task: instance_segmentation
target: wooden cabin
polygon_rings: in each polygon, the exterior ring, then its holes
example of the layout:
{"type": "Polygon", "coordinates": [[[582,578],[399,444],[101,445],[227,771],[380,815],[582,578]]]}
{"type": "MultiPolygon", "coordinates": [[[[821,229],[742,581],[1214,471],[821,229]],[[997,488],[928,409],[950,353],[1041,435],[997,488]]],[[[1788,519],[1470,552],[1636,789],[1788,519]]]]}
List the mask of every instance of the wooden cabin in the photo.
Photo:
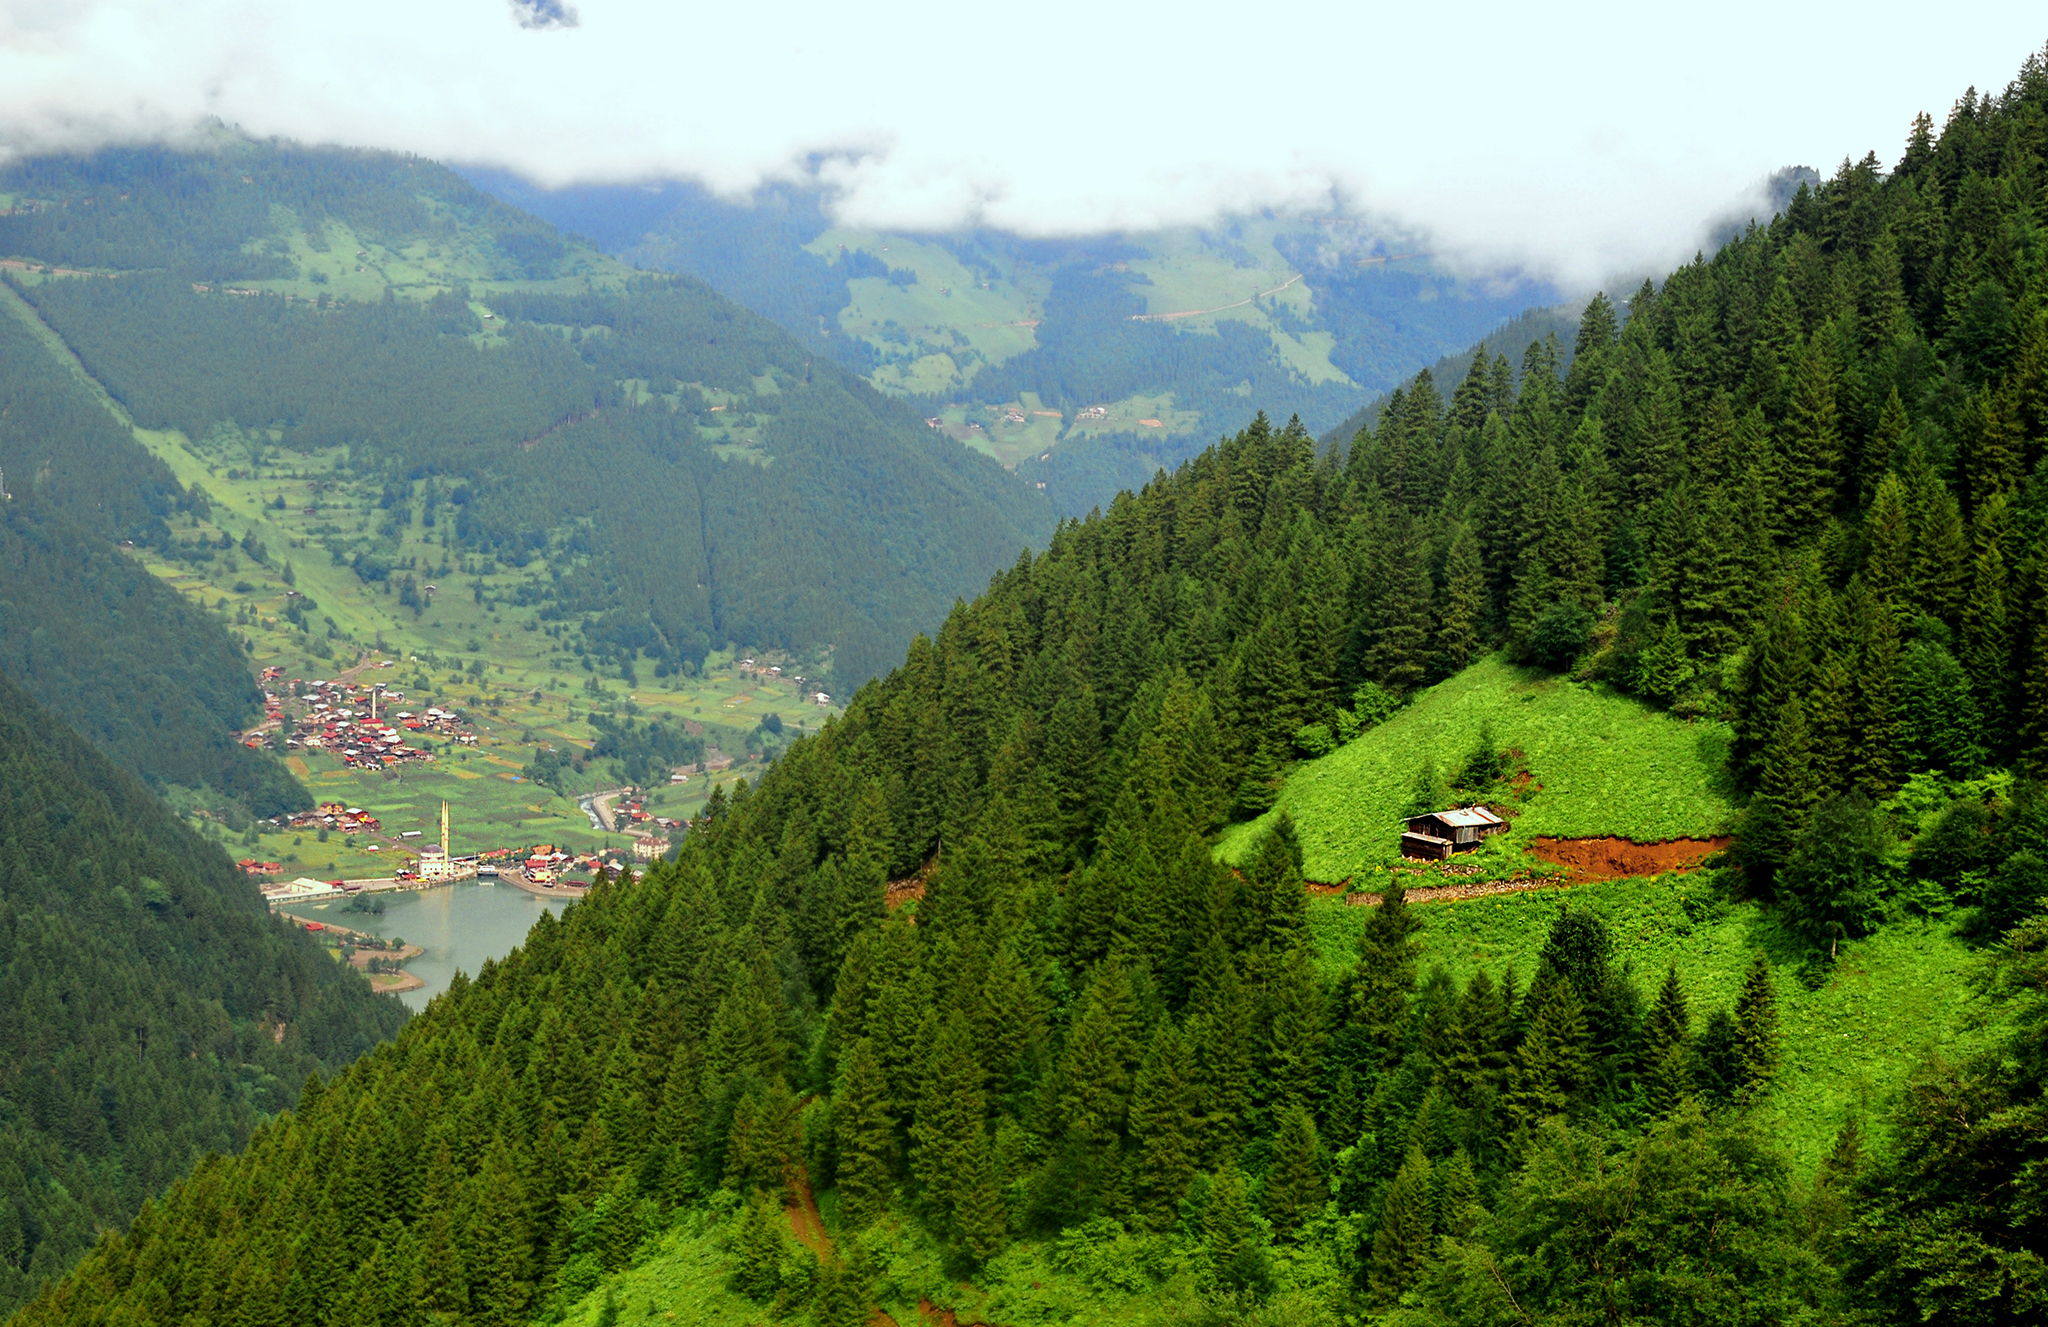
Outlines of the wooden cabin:
{"type": "Polygon", "coordinates": [[[1406,818],[1401,839],[1401,852],[1404,857],[1428,860],[1442,860],[1455,853],[1475,850],[1483,840],[1508,828],[1504,819],[1483,807],[1469,806],[1438,811],[1406,818]]]}

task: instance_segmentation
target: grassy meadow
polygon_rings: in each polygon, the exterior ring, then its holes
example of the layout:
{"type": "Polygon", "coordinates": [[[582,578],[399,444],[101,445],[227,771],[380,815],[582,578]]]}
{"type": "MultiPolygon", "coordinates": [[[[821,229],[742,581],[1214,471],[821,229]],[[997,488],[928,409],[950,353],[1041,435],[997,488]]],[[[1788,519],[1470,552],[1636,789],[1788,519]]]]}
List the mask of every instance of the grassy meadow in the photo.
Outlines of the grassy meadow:
{"type": "Polygon", "coordinates": [[[1300,837],[1309,879],[1370,888],[1371,873],[1399,863],[1400,821],[1426,759],[1451,779],[1489,723],[1499,748],[1521,751],[1531,780],[1509,830],[1473,857],[1488,868],[1509,869],[1524,864],[1521,848],[1535,836],[1580,837],[1617,836],[1645,843],[1725,832],[1736,814],[1735,794],[1725,772],[1730,734],[1724,725],[1708,721],[1684,722],[1610,689],[1523,669],[1491,656],[1417,696],[1409,706],[1330,755],[1300,766],[1286,779],[1273,812],[1226,832],[1219,854],[1237,862],[1281,811],[1292,817],[1300,837]]]}

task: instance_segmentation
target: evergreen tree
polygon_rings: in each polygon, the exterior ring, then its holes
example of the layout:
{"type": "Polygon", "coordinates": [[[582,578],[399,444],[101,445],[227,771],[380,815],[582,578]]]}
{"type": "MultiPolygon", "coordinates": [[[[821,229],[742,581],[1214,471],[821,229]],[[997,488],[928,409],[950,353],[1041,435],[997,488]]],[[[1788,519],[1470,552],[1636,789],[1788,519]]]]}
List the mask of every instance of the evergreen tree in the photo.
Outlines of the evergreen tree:
{"type": "Polygon", "coordinates": [[[1837,368],[1823,336],[1818,334],[1796,353],[1791,367],[1789,408],[1779,430],[1777,481],[1780,528],[1787,537],[1801,537],[1814,531],[1833,511],[1841,461],[1841,439],[1836,394],[1837,368]]]}
{"type": "Polygon", "coordinates": [[[1349,1019],[1371,1045],[1377,1048],[1383,1063],[1391,1064],[1400,1058],[1407,1022],[1408,1002],[1415,989],[1417,963],[1422,945],[1412,937],[1423,928],[1421,920],[1411,915],[1405,901],[1405,888],[1396,881],[1390,881],[1357,940],[1358,961],[1350,983],[1349,1019]]]}
{"type": "Polygon", "coordinates": [[[1368,1268],[1369,1287],[1375,1299],[1384,1304],[1392,1304],[1417,1281],[1432,1257],[1434,1216],[1431,1200],[1432,1165],[1418,1146],[1411,1148],[1389,1187],[1373,1239],[1368,1268]]]}
{"type": "Polygon", "coordinates": [[[1320,1213],[1327,1194],[1317,1133],[1309,1112],[1298,1101],[1281,1111],[1273,1156],[1268,1168],[1262,1196],[1262,1207],[1276,1234],[1284,1238],[1297,1232],[1305,1222],[1320,1213]]]}
{"type": "Polygon", "coordinates": [[[1436,621],[1437,676],[1449,676],[1461,670],[1476,657],[1481,645],[1486,609],[1486,582],[1479,542],[1466,524],[1456,525],[1445,560],[1444,586],[1438,598],[1436,621]]]}
{"type": "Polygon", "coordinates": [[[1179,1203],[1196,1173],[1199,1150],[1199,1122],[1195,1114],[1195,1072],[1187,1037],[1169,1022],[1154,1035],[1134,1088],[1129,1115],[1131,1137],[1137,1151],[1136,1196],[1140,1213],[1157,1229],[1169,1228],[1177,1218],[1179,1203]]]}
{"type": "Polygon", "coordinates": [[[1774,988],[1765,959],[1759,954],[1750,966],[1737,999],[1734,1016],[1736,1060],[1739,1092],[1746,1098],[1760,1097],[1768,1089],[1778,1070],[1781,1054],[1782,1031],[1778,1019],[1774,988]]]}
{"type": "Polygon", "coordinates": [[[1661,1117],[1673,1111],[1690,1089],[1690,1025],[1687,1001],[1673,962],[1667,968],[1667,973],[1644,1029],[1643,1056],[1646,1072],[1646,1104],[1652,1113],[1661,1117]]]}
{"type": "Polygon", "coordinates": [[[1242,1176],[1233,1165],[1225,1165],[1212,1178],[1202,1220],[1202,1236],[1212,1275],[1219,1285],[1232,1291],[1260,1287],[1264,1281],[1264,1242],[1254,1220],[1242,1176]]]}
{"type": "Polygon", "coordinates": [[[872,1041],[864,1037],[855,1043],[842,1069],[832,1115],[840,1209],[849,1228],[857,1229],[870,1223],[886,1209],[893,1187],[894,1127],[887,1106],[887,1084],[872,1041]]]}
{"type": "Polygon", "coordinates": [[[1546,1117],[1575,1111],[1585,1099],[1591,1084],[1592,1070],[1588,1032],[1583,1007],[1570,982],[1547,966],[1539,974],[1529,993],[1529,1027],[1517,1051],[1504,1104],[1512,1121],[1520,1128],[1530,1128],[1546,1117]]]}
{"type": "Polygon", "coordinates": [[[1777,896],[1787,925],[1816,947],[1825,947],[1829,962],[1836,958],[1840,940],[1866,934],[1878,910],[1880,887],[1885,874],[1885,848],[1878,814],[1859,790],[1823,799],[1816,809],[1806,833],[1779,874],[1777,896]]]}

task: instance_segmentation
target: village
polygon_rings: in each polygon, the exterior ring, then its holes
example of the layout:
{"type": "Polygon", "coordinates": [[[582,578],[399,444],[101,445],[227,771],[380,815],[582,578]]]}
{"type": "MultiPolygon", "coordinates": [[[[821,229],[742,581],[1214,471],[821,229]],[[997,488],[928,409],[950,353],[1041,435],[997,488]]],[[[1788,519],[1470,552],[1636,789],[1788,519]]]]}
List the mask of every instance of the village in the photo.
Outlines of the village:
{"type": "Polygon", "coordinates": [[[381,683],[360,684],[345,680],[281,681],[279,668],[270,667],[261,674],[265,714],[263,722],[241,735],[245,745],[256,748],[281,738],[283,751],[325,750],[353,769],[385,769],[407,761],[431,761],[433,753],[422,740],[429,735],[444,737],[457,745],[476,746],[478,737],[458,713],[430,705],[416,712],[402,707],[406,695],[381,683]]]}

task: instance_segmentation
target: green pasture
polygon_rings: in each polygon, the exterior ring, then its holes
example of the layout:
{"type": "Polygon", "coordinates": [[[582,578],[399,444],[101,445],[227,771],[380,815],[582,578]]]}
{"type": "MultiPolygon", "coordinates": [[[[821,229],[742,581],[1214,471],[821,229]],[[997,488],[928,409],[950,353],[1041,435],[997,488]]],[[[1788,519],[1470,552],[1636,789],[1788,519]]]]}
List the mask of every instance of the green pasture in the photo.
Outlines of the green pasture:
{"type": "Polygon", "coordinates": [[[1736,813],[1735,793],[1725,774],[1730,732],[1719,722],[1683,721],[1608,688],[1514,667],[1495,655],[1419,694],[1408,707],[1327,757],[1301,765],[1286,779],[1273,812],[1227,832],[1219,850],[1225,860],[1237,862],[1281,811],[1291,815],[1300,837],[1309,879],[1371,887],[1371,871],[1397,864],[1401,818],[1425,760],[1432,760],[1447,779],[1454,776],[1489,722],[1498,747],[1522,752],[1531,782],[1513,817],[1511,830],[1476,855],[1484,865],[1518,864],[1521,847],[1536,836],[1580,837],[1616,836],[1647,843],[1726,832],[1736,813]]]}

